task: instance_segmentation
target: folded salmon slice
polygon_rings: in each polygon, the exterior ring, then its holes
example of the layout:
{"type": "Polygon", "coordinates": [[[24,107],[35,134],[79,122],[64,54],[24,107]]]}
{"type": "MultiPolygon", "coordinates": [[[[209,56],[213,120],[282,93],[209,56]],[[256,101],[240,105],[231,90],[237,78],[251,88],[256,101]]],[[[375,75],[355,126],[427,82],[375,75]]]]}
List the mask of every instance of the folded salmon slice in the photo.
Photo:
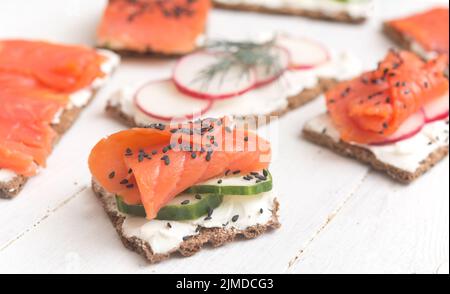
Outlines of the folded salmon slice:
{"type": "Polygon", "coordinates": [[[153,0],[138,0],[134,1],[122,0],[110,0],[98,29],[98,41],[101,46],[105,46],[115,49],[128,50],[142,52],[153,52],[167,54],[184,54],[193,51],[197,46],[197,39],[203,34],[206,24],[208,12],[211,5],[209,0],[198,0],[194,1],[178,0],[169,0],[165,1],[153,0]]]}
{"type": "Polygon", "coordinates": [[[395,133],[404,121],[411,115],[417,112],[427,103],[449,93],[449,83],[444,74],[448,61],[447,57],[443,55],[433,60],[425,62],[411,52],[403,51],[399,52],[391,51],[375,70],[367,73],[351,81],[342,83],[330,91],[326,95],[328,111],[334,123],[341,135],[342,140],[364,144],[378,142],[395,133]]]}
{"type": "Polygon", "coordinates": [[[96,78],[105,76],[101,70],[101,65],[105,58],[92,49],[80,46],[69,46],[37,41],[15,40],[4,40],[0,42],[0,71],[7,72],[18,73],[32,77],[47,87],[62,92],[71,93],[91,85],[96,78]]]}
{"type": "Polygon", "coordinates": [[[129,204],[143,204],[149,219],[154,219],[160,209],[176,196],[195,184],[224,175],[228,170],[245,172],[259,171],[268,167],[270,160],[270,144],[255,134],[245,130],[234,129],[230,130],[220,123],[215,125],[212,130],[204,131],[201,136],[206,143],[199,146],[194,139],[181,143],[176,135],[176,129],[167,130],[149,129],[133,129],[117,133],[101,141],[93,148],[89,160],[89,167],[94,178],[108,191],[121,196],[129,204]],[[231,140],[215,140],[219,135],[225,133],[231,134],[231,140]],[[243,142],[238,142],[238,138],[242,138],[243,142]]]}

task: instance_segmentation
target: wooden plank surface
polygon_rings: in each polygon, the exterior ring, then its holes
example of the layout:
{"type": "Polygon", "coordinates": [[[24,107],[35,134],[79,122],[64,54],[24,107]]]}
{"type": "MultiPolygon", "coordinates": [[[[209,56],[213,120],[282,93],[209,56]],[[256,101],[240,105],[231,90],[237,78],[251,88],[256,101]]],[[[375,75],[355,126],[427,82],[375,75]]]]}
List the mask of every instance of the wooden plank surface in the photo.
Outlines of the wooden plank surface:
{"type": "MultiPolygon", "coordinates": [[[[128,273],[290,273],[343,272],[448,273],[449,246],[448,175],[448,159],[412,186],[400,185],[356,162],[343,158],[305,141],[299,135],[303,122],[324,110],[323,101],[317,101],[288,115],[271,127],[276,133],[275,160],[272,167],[281,204],[282,229],[255,240],[237,242],[215,250],[208,249],[193,257],[186,259],[177,258],[151,267],[138,256],[125,249],[89,188],[90,178],[86,162],[90,149],[101,137],[124,127],[104,115],[103,108],[108,95],[120,86],[133,81],[162,77],[169,74],[173,61],[126,59],[112,80],[62,140],[49,160],[48,169],[30,182],[19,197],[11,201],[0,201],[0,272],[98,273],[105,272],[128,273]]],[[[224,37],[238,34],[249,35],[259,31],[282,31],[318,38],[336,51],[348,50],[361,59],[365,67],[372,67],[392,44],[379,32],[381,20],[447,1],[379,0],[375,18],[363,26],[354,26],[306,20],[300,18],[214,11],[210,21],[209,35],[215,37],[224,37]]],[[[31,1],[21,0],[0,2],[0,38],[11,37],[43,38],[66,42],[93,44],[96,25],[105,1],[77,0],[64,1],[52,0],[31,1]],[[55,20],[54,24],[48,23],[49,14],[55,20]],[[18,23],[17,19],[29,20],[18,23]]]]}

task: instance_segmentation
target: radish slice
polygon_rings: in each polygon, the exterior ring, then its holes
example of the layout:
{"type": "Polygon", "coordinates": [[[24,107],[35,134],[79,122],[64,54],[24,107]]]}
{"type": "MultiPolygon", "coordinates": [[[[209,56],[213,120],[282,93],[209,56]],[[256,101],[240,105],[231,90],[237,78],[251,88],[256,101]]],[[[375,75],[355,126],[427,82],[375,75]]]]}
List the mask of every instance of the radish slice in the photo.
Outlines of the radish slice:
{"type": "Polygon", "coordinates": [[[134,99],[134,103],[139,110],[145,114],[157,120],[168,121],[179,119],[184,119],[188,120],[203,115],[212,107],[213,101],[195,99],[178,91],[171,80],[160,80],[150,82],[141,87],[136,93],[134,99]]]}
{"type": "Polygon", "coordinates": [[[381,142],[376,142],[370,145],[386,145],[395,143],[412,137],[421,131],[426,123],[425,115],[423,110],[421,110],[416,113],[410,116],[400,127],[396,132],[381,142]]]}
{"type": "Polygon", "coordinates": [[[427,123],[445,119],[449,116],[449,97],[450,96],[446,95],[444,96],[428,103],[424,106],[424,110],[427,123]]]}
{"type": "Polygon", "coordinates": [[[272,50],[271,54],[279,58],[279,69],[268,68],[263,65],[258,66],[255,70],[256,78],[256,82],[255,87],[260,87],[271,83],[279,78],[288,68],[290,64],[290,52],[285,48],[279,46],[275,46],[272,50]]]}
{"type": "Polygon", "coordinates": [[[285,48],[290,52],[291,60],[290,70],[302,70],[311,69],[323,64],[329,61],[330,57],[329,53],[323,45],[317,42],[303,38],[295,38],[283,35],[278,36],[276,41],[278,45],[285,48]]]}
{"type": "Polygon", "coordinates": [[[196,98],[212,100],[229,98],[240,95],[252,89],[256,83],[255,73],[251,71],[247,74],[243,73],[241,68],[237,66],[233,66],[223,74],[219,73],[215,75],[209,80],[204,76],[204,71],[220,62],[222,54],[218,53],[213,53],[203,51],[186,56],[181,59],[175,67],[173,78],[175,84],[180,91],[186,94],[196,98]]]}

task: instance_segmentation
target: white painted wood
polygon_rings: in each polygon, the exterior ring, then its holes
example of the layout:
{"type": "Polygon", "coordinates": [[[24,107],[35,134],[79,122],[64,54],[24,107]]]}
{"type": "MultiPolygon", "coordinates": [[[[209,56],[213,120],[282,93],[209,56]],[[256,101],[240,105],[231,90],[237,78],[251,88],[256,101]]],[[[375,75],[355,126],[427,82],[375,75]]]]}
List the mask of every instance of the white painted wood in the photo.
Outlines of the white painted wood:
{"type": "MultiPolygon", "coordinates": [[[[215,250],[206,250],[191,258],[183,259],[179,258],[150,267],[138,256],[125,249],[89,188],[90,178],[86,163],[90,148],[103,136],[124,127],[103,114],[103,109],[107,96],[120,86],[133,81],[162,77],[170,73],[172,61],[127,59],[107,87],[84,113],[72,130],[66,134],[49,160],[48,168],[37,177],[31,180],[19,197],[11,201],[0,201],[0,272],[52,272],[183,273],[238,273],[383,272],[431,272],[448,273],[448,182],[448,160],[410,187],[398,185],[358,163],[336,155],[302,140],[299,136],[304,121],[323,110],[322,100],[291,113],[280,121],[278,143],[273,169],[280,198],[282,229],[255,240],[238,242],[215,250]]],[[[301,18],[218,11],[213,11],[208,32],[214,37],[238,34],[250,35],[256,32],[277,30],[319,38],[336,51],[349,50],[362,59],[365,67],[372,67],[392,44],[379,32],[381,20],[447,1],[378,0],[377,16],[366,25],[356,26],[306,20],[301,18]]],[[[13,37],[39,38],[65,42],[93,44],[95,28],[105,1],[79,0],[60,1],[56,0],[5,0],[0,2],[0,38],[13,37]]]]}
{"type": "Polygon", "coordinates": [[[292,272],[303,273],[350,273],[354,272],[367,273],[448,273],[449,247],[449,168],[448,159],[418,181],[407,187],[385,180],[381,175],[371,172],[365,181],[336,217],[307,249],[302,255],[292,272]]]}

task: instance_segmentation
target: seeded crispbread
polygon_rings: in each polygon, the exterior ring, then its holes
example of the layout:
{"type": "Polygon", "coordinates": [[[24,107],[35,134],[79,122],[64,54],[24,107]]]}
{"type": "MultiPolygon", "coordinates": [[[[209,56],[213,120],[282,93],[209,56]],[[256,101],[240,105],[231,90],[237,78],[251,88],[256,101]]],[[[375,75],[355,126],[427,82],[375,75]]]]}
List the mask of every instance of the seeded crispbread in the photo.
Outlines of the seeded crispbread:
{"type": "Polygon", "coordinates": [[[214,1],[214,6],[218,8],[234,10],[238,10],[254,12],[276,14],[299,16],[330,21],[349,23],[358,24],[362,23],[366,21],[366,17],[355,17],[344,11],[339,12],[332,14],[321,11],[316,11],[305,9],[301,9],[273,7],[269,7],[261,5],[256,4],[240,3],[225,3],[218,1],[214,1]]]}
{"type": "MultiPolygon", "coordinates": [[[[297,95],[288,98],[288,104],[286,108],[275,111],[267,115],[269,117],[280,117],[293,110],[298,108],[311,101],[315,99],[338,83],[335,79],[329,79],[321,78],[319,82],[315,87],[306,89],[297,95]]],[[[130,127],[142,127],[142,125],[138,125],[135,121],[133,116],[123,110],[123,106],[119,104],[115,101],[109,100],[106,107],[106,112],[123,122],[130,127]]],[[[248,118],[252,120],[252,117],[248,118]]]]}
{"type": "MultiPolygon", "coordinates": [[[[71,127],[79,116],[84,108],[88,106],[95,96],[100,89],[95,89],[97,90],[93,90],[88,102],[85,106],[81,107],[73,107],[69,109],[64,110],[59,119],[58,123],[52,125],[53,129],[58,133],[53,144],[56,145],[61,138],[63,134],[67,132],[71,127]]],[[[18,195],[26,183],[29,178],[19,175],[18,175],[11,180],[7,182],[0,182],[0,198],[7,199],[11,199],[18,195]]]]}
{"type": "Polygon", "coordinates": [[[403,48],[408,50],[412,50],[413,46],[414,40],[408,37],[408,36],[394,28],[389,22],[385,22],[383,25],[383,33],[397,44],[403,48]]]}
{"type": "Polygon", "coordinates": [[[362,147],[347,143],[341,140],[337,141],[327,134],[322,132],[317,132],[304,127],[303,132],[303,136],[310,141],[316,144],[324,146],[339,154],[356,159],[362,162],[370,165],[375,169],[384,172],[397,181],[402,183],[409,184],[429,170],[440,161],[448,155],[449,150],[449,146],[444,146],[437,149],[433,152],[424,160],[420,164],[420,165],[415,172],[411,172],[403,170],[379,160],[376,157],[371,151],[362,147]]]}
{"type": "Polygon", "coordinates": [[[247,239],[252,239],[257,237],[268,231],[279,228],[280,224],[278,218],[279,203],[275,198],[272,210],[272,218],[265,224],[261,224],[249,227],[244,230],[231,229],[225,228],[200,228],[198,235],[186,237],[179,247],[163,254],[155,254],[150,245],[145,241],[136,237],[129,237],[124,234],[122,226],[126,216],[117,210],[114,194],[109,193],[94,180],[92,182],[92,188],[95,194],[101,202],[104,209],[120,237],[125,247],[141,255],[151,263],[157,263],[171,257],[176,254],[186,257],[192,256],[201,250],[207,243],[213,247],[218,247],[234,241],[239,237],[247,239]]]}

